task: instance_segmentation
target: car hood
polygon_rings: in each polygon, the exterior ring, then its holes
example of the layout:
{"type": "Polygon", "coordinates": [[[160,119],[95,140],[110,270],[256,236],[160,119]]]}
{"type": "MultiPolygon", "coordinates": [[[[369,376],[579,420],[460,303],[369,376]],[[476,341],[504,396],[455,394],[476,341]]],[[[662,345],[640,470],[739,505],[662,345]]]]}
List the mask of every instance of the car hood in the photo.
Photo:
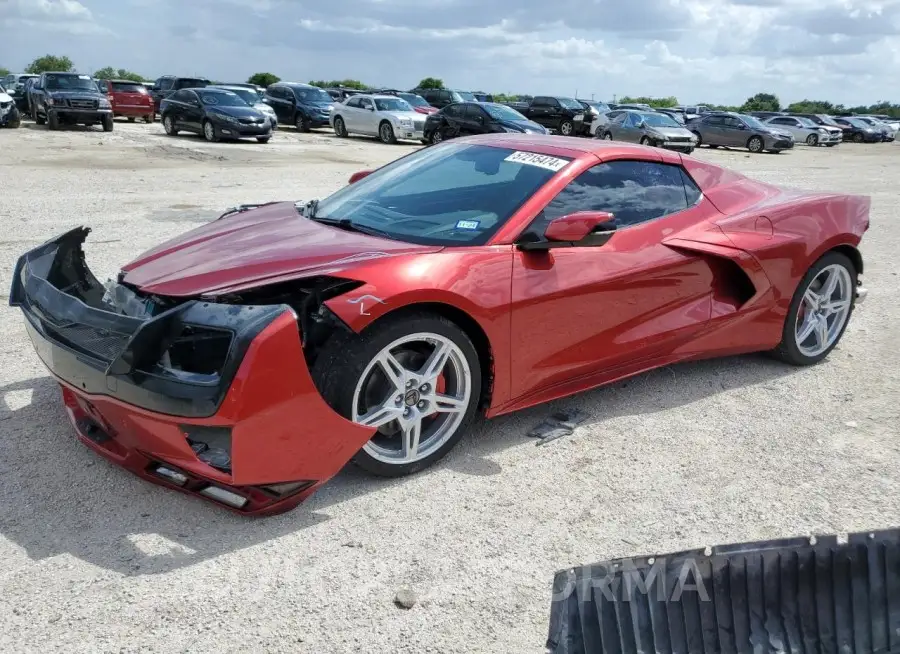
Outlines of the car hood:
{"type": "Polygon", "coordinates": [[[46,90],[45,94],[55,99],[58,98],[80,98],[89,97],[93,99],[101,96],[100,91],[82,90],[46,90]]]}
{"type": "Polygon", "coordinates": [[[379,116],[387,117],[395,120],[399,120],[404,118],[415,121],[421,121],[423,114],[413,111],[378,111],[379,116]]]}
{"type": "Polygon", "coordinates": [[[694,135],[691,132],[685,128],[677,127],[648,127],[648,130],[661,135],[666,138],[681,137],[690,137],[694,135]]]}
{"type": "Polygon", "coordinates": [[[236,118],[258,118],[262,115],[260,111],[250,106],[228,106],[216,105],[208,107],[208,111],[211,113],[220,113],[220,114],[236,118]]]}
{"type": "Polygon", "coordinates": [[[528,120],[502,120],[497,123],[506,128],[518,130],[525,132],[525,130],[530,130],[537,133],[545,134],[545,129],[536,122],[528,120]]]}
{"type": "Polygon", "coordinates": [[[374,259],[413,253],[437,252],[441,247],[417,245],[350,232],[311,221],[298,213],[293,202],[280,202],[210,222],[164,243],[144,253],[124,267],[121,281],[153,294],[180,297],[214,294],[238,287],[264,284],[268,280],[278,280],[339,273],[374,259]]]}

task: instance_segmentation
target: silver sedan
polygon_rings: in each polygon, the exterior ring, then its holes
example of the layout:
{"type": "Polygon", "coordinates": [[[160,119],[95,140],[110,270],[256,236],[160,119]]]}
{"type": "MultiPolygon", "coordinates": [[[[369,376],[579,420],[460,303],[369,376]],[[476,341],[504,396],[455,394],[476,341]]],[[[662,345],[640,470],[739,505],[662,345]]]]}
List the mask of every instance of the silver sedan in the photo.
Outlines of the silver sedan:
{"type": "Polygon", "coordinates": [[[789,133],[793,136],[796,143],[804,143],[811,146],[825,145],[830,147],[841,142],[843,138],[843,131],[836,127],[830,127],[826,125],[819,125],[807,118],[795,116],[773,116],[763,121],[763,122],[776,128],[781,131],[789,133]]]}
{"type": "Polygon", "coordinates": [[[360,94],[349,97],[343,103],[335,103],[330,110],[330,117],[329,121],[337,136],[346,138],[350,133],[377,137],[384,143],[396,143],[398,139],[407,139],[424,141],[424,133],[425,115],[417,112],[402,98],[386,95],[360,94]]]}

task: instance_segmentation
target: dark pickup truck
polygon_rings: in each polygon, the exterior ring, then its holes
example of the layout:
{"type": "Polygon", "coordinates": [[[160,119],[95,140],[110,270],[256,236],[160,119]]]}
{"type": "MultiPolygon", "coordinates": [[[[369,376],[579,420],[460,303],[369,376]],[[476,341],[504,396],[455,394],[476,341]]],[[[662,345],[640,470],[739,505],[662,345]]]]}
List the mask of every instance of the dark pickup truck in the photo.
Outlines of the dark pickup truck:
{"type": "Polygon", "coordinates": [[[49,129],[54,130],[63,125],[80,124],[90,126],[100,123],[106,133],[112,131],[114,126],[112,109],[109,101],[101,92],[96,83],[89,75],[67,72],[44,72],[32,85],[30,91],[30,104],[32,117],[38,125],[47,124],[49,129]]]}
{"type": "Polygon", "coordinates": [[[507,104],[521,113],[527,118],[549,129],[554,130],[565,136],[573,136],[583,132],[584,115],[585,111],[583,105],[575,99],[559,96],[535,96],[528,104],[517,102],[507,104]]]}

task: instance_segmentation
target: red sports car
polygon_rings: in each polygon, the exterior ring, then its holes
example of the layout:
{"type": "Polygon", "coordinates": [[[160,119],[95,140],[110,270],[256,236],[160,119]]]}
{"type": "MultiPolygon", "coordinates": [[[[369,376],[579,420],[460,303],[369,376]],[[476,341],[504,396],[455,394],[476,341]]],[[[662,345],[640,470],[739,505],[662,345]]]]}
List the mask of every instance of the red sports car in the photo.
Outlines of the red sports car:
{"type": "Polygon", "coordinates": [[[478,412],[493,417],[680,361],[767,350],[793,365],[815,364],[837,346],[857,302],[862,301],[860,240],[869,225],[868,197],[784,190],[672,151],[595,140],[507,134],[464,138],[414,152],[377,170],[356,173],[347,187],[320,201],[242,206],[141,256],[103,285],[88,271],[81,246],[89,230],[76,228],[23,255],[17,264],[9,303],[22,308],[37,353],[61,384],[65,405],[82,441],[107,458],[150,481],[206,497],[244,513],[272,513],[296,506],[351,460],[374,474],[395,476],[415,472],[439,460],[455,445],[478,412]]]}

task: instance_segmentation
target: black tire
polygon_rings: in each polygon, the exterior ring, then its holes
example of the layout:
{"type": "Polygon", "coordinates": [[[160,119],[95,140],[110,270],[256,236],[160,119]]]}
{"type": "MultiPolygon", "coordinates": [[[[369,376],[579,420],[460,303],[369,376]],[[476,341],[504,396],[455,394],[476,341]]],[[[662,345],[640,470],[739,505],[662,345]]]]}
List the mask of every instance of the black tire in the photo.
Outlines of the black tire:
{"type": "Polygon", "coordinates": [[[806,142],[808,146],[814,147],[818,146],[819,142],[818,136],[815,134],[811,134],[807,137],[806,142]]]}
{"type": "Polygon", "coordinates": [[[39,114],[36,107],[33,107],[32,111],[34,120],[37,125],[44,125],[46,122],[46,117],[39,114]]]}
{"type": "Polygon", "coordinates": [[[54,112],[50,112],[48,115],[48,119],[47,124],[49,130],[58,130],[60,127],[60,123],[58,115],[54,112]]]}
{"type": "Polygon", "coordinates": [[[693,153],[694,149],[695,148],[689,148],[684,151],[685,154],[690,155],[693,153]]]}
{"type": "Polygon", "coordinates": [[[562,136],[570,136],[574,135],[574,123],[569,120],[564,120],[560,122],[558,130],[562,136]]]}
{"type": "Polygon", "coordinates": [[[155,114],[149,114],[145,116],[144,117],[144,122],[148,124],[153,123],[155,119],[155,114]]]}
{"type": "Polygon", "coordinates": [[[444,139],[443,134],[440,127],[436,128],[430,135],[429,142],[434,145],[441,143],[444,139]]]}
{"type": "Polygon", "coordinates": [[[177,136],[179,130],[177,129],[174,117],[170,114],[164,114],[162,117],[162,121],[165,133],[171,136],[177,136]]]}
{"type": "Polygon", "coordinates": [[[697,131],[693,131],[692,133],[696,136],[697,140],[696,147],[700,147],[702,143],[702,138],[701,134],[697,131]]]}
{"type": "Polygon", "coordinates": [[[379,125],[379,138],[383,143],[392,145],[398,143],[391,123],[387,121],[382,121],[379,125]]]}
{"type": "Polygon", "coordinates": [[[408,334],[421,333],[433,333],[450,339],[460,348],[468,363],[471,374],[471,396],[463,418],[453,435],[439,448],[426,458],[406,464],[381,462],[362,449],[352,459],[355,464],[374,475],[389,477],[405,476],[426,468],[445,456],[463,436],[476,414],[481,394],[482,373],[477,353],[469,337],[456,324],[441,316],[427,312],[404,313],[382,318],[359,335],[337,334],[325,343],[314,364],[311,373],[322,396],[335,411],[351,420],[353,413],[353,396],[360,378],[368,365],[384,347],[408,334]]]}
{"type": "Polygon", "coordinates": [[[834,147],[839,144],[837,143],[830,143],[826,144],[826,147],[834,147]]]}
{"type": "Polygon", "coordinates": [[[865,139],[863,134],[861,133],[855,133],[852,138],[853,142],[858,143],[863,143],[865,139]]]}
{"type": "Polygon", "coordinates": [[[341,138],[345,138],[349,135],[346,129],[345,123],[342,117],[338,116],[333,119],[333,128],[336,135],[341,138]]]}
{"type": "Polygon", "coordinates": [[[128,118],[127,116],[127,121],[131,123],[134,123],[135,121],[135,117],[131,116],[129,116],[128,118]]]}
{"type": "Polygon", "coordinates": [[[640,140],[640,145],[650,146],[652,145],[652,141],[649,137],[645,136],[643,136],[640,140]]]}
{"type": "Polygon", "coordinates": [[[8,117],[7,127],[13,129],[19,128],[21,124],[21,113],[14,106],[11,110],[9,118],[8,117]]]}
{"type": "Polygon", "coordinates": [[[855,295],[858,272],[850,259],[842,253],[830,251],[815,262],[800,281],[792,299],[783,329],[782,340],[775,350],[771,351],[772,356],[792,365],[799,366],[806,366],[813,365],[824,359],[839,343],[851,319],[855,305],[855,298],[851,295],[851,303],[848,316],[840,332],[834,342],[824,351],[816,356],[810,357],[801,352],[796,343],[795,334],[796,323],[804,295],[811,284],[825,267],[837,264],[846,268],[850,275],[851,283],[851,293],[855,295]]]}
{"type": "Polygon", "coordinates": [[[603,140],[612,141],[613,139],[611,132],[608,131],[603,133],[602,138],[603,140]]]}
{"type": "Polygon", "coordinates": [[[746,146],[749,151],[753,153],[762,153],[764,150],[764,141],[761,137],[757,136],[753,136],[748,139],[746,146]]]}
{"type": "Polygon", "coordinates": [[[297,130],[304,133],[310,131],[310,127],[308,119],[301,113],[297,113],[295,117],[294,124],[297,130]]]}
{"type": "Polygon", "coordinates": [[[104,115],[102,121],[103,132],[112,132],[114,128],[114,120],[112,115],[104,115]]]}
{"type": "Polygon", "coordinates": [[[202,124],[202,129],[204,137],[208,142],[214,143],[219,141],[220,139],[215,127],[210,121],[204,120],[202,124]]]}
{"type": "Polygon", "coordinates": [[[271,136],[264,136],[262,137],[258,137],[256,138],[257,142],[261,144],[265,144],[269,142],[271,138],[271,136]]]}

